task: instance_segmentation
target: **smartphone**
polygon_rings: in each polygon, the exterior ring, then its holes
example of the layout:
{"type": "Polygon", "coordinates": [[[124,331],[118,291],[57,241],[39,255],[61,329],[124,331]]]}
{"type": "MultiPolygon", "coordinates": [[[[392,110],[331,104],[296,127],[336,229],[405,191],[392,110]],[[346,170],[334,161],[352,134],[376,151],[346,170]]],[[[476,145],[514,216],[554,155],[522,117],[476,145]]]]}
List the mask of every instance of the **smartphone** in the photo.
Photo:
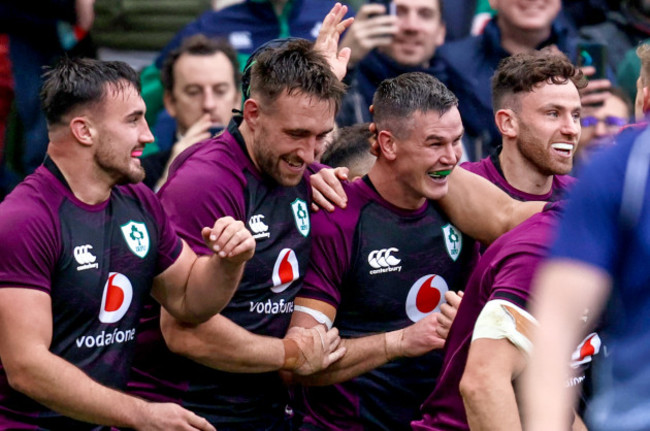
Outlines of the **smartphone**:
{"type": "Polygon", "coordinates": [[[386,13],[390,15],[396,15],[396,8],[395,3],[391,0],[368,0],[368,3],[376,3],[384,5],[386,10],[386,13]]]}
{"type": "Polygon", "coordinates": [[[594,67],[596,70],[595,74],[589,77],[589,79],[606,79],[607,51],[607,46],[601,43],[589,42],[578,43],[577,50],[577,67],[590,66],[594,67]]]}

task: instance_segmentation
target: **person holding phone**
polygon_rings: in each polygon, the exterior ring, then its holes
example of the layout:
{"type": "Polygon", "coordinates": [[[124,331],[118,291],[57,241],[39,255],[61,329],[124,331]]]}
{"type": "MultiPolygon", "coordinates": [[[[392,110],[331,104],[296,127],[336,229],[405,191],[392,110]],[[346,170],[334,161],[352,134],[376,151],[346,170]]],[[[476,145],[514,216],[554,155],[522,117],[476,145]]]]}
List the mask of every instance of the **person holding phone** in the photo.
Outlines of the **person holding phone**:
{"type": "Polygon", "coordinates": [[[349,47],[352,51],[346,79],[350,85],[336,122],[341,127],[371,121],[369,107],[375,92],[381,81],[409,72],[423,72],[435,76],[435,53],[438,47],[445,42],[446,28],[442,17],[443,9],[441,0],[393,0],[392,2],[370,3],[363,5],[355,17],[355,21],[341,42],[341,47],[349,47]]]}
{"type": "MultiPolygon", "coordinates": [[[[495,17],[489,21],[481,35],[473,36],[446,44],[438,52],[436,56],[443,70],[439,74],[440,78],[459,97],[461,113],[466,129],[466,138],[469,144],[467,148],[470,160],[477,160],[491,153],[501,143],[501,136],[493,120],[493,109],[490,88],[490,80],[500,61],[510,55],[548,47],[555,49],[574,59],[578,40],[559,17],[562,5],[560,0],[551,0],[543,2],[523,2],[515,0],[492,0],[490,3],[496,12],[495,17]]],[[[590,98],[585,96],[592,91],[606,88],[610,83],[592,80],[584,91],[585,97],[582,104],[593,103],[606,95],[600,94],[589,94],[590,98]]],[[[584,70],[585,75],[591,76],[592,70],[584,70]]]]}

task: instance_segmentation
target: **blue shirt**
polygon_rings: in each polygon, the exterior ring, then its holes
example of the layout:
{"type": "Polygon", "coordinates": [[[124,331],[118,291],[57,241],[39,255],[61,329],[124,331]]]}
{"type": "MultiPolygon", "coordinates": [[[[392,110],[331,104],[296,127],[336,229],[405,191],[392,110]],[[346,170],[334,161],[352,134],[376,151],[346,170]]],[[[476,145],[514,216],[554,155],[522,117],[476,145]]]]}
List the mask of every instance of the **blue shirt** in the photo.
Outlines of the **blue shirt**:
{"type": "Polygon", "coordinates": [[[589,429],[646,430],[650,421],[650,368],[648,358],[650,354],[650,295],[648,291],[650,280],[650,208],[644,203],[650,201],[648,184],[650,161],[650,130],[628,129],[618,136],[616,145],[598,154],[584,170],[572,192],[551,253],[553,258],[572,259],[600,268],[612,277],[613,289],[606,307],[603,340],[610,351],[605,355],[602,368],[598,373],[597,391],[588,411],[589,429]]]}

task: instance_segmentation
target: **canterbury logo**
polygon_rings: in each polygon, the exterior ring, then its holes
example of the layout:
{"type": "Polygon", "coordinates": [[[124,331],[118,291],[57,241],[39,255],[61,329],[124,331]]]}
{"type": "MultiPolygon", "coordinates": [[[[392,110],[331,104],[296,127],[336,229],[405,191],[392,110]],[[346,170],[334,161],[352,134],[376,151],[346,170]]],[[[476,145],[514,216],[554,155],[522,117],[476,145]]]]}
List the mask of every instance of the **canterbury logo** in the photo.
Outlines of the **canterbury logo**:
{"type": "Polygon", "coordinates": [[[73,253],[75,259],[79,265],[77,267],[77,271],[81,271],[93,268],[97,269],[99,265],[96,261],[96,257],[89,251],[93,249],[92,245],[86,244],[87,245],[78,246],[74,248],[73,253]]]}
{"type": "Polygon", "coordinates": [[[96,261],[96,257],[90,251],[93,247],[89,245],[76,246],[73,251],[75,260],[81,265],[93,263],[96,261]]]}
{"type": "Polygon", "coordinates": [[[259,214],[252,216],[249,220],[249,225],[253,233],[260,233],[265,232],[268,230],[268,226],[263,222],[264,216],[264,215],[259,214]]]}
{"type": "Polygon", "coordinates": [[[400,251],[397,248],[393,247],[390,248],[372,251],[368,256],[368,262],[370,266],[376,269],[382,268],[386,268],[398,265],[401,261],[401,260],[391,255],[400,251]]]}

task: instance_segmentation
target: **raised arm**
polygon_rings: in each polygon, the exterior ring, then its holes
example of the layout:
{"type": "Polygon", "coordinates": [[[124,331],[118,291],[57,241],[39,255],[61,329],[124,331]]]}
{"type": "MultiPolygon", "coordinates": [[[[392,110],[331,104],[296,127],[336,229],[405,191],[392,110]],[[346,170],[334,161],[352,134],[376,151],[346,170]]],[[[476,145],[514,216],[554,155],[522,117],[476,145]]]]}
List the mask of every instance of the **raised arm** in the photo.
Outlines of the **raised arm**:
{"type": "Polygon", "coordinates": [[[332,70],[340,81],[346,76],[348,63],[350,59],[351,51],[349,47],[344,47],[339,52],[339,40],[342,33],[354,22],[354,18],[343,19],[349,7],[336,3],[324,19],[317,38],[314,44],[314,48],[320,52],[328,61],[332,70]]]}
{"type": "Polygon", "coordinates": [[[212,228],[204,228],[201,235],[214,253],[213,255],[198,257],[185,242],[180,256],[174,263],[155,279],[152,294],[170,313],[181,320],[194,323],[203,322],[222,310],[230,300],[241,278],[245,262],[253,256],[255,248],[255,241],[243,222],[234,219],[228,216],[218,219],[212,228]]]}
{"type": "Polygon", "coordinates": [[[145,430],[180,430],[197,429],[209,431],[215,430],[207,421],[175,404],[149,403],[100,384],[69,362],[49,351],[52,335],[51,297],[45,292],[23,288],[0,288],[0,356],[11,387],[51,409],[71,418],[92,423],[145,430]]]}
{"type": "Polygon", "coordinates": [[[512,198],[489,181],[460,167],[456,167],[449,176],[448,194],[438,202],[455,226],[463,232],[488,245],[502,234],[508,231],[535,213],[542,211],[546,202],[521,202],[512,198]]]}

